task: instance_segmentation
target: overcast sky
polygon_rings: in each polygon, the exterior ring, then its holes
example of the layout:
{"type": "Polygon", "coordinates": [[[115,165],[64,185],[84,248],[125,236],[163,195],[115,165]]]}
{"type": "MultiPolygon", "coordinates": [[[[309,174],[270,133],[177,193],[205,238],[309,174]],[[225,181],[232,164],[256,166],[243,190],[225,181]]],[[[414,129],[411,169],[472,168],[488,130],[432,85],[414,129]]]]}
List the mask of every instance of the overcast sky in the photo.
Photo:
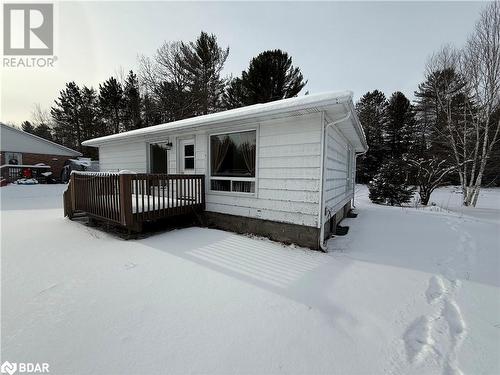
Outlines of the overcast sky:
{"type": "Polygon", "coordinates": [[[471,31],[485,2],[294,2],[290,3],[266,2],[245,3],[239,2],[201,3],[121,2],[69,3],[56,3],[56,43],[54,52],[58,59],[55,68],[39,69],[2,69],[0,121],[18,123],[30,119],[35,102],[48,110],[66,82],[74,80],[78,85],[95,85],[122,70],[137,69],[137,54],[151,55],[164,40],[193,41],[201,30],[216,34],[221,45],[231,47],[224,74],[239,75],[252,57],[265,50],[279,48],[288,52],[293,58],[294,65],[300,67],[308,83],[304,91],[315,93],[327,91],[353,90],[357,99],[368,90],[378,89],[389,95],[398,89],[410,97],[421,80],[426,58],[446,42],[461,46],[471,31]]]}

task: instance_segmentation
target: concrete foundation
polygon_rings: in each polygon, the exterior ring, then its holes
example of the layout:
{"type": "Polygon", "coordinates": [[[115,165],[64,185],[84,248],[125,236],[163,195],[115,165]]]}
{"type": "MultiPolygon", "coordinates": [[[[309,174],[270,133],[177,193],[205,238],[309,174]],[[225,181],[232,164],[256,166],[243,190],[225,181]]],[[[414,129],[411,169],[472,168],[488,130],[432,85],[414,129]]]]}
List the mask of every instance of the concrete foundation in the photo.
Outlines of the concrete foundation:
{"type": "Polygon", "coordinates": [[[319,244],[320,228],[311,227],[252,218],[212,212],[205,212],[206,223],[210,227],[234,232],[242,234],[253,234],[269,238],[269,239],[290,244],[292,243],[300,246],[318,250],[319,244]]]}

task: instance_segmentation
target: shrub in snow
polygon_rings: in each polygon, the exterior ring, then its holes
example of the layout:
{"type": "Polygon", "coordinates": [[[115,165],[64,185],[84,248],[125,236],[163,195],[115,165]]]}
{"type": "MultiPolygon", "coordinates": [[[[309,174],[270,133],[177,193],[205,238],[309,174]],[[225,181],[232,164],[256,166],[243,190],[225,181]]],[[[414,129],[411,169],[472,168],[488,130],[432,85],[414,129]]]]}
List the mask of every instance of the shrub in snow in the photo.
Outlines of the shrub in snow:
{"type": "Polygon", "coordinates": [[[386,161],[384,163],[380,168],[378,172],[369,184],[369,197],[372,202],[380,204],[401,205],[410,202],[413,195],[413,188],[408,185],[408,164],[403,160],[393,158],[386,161]]]}

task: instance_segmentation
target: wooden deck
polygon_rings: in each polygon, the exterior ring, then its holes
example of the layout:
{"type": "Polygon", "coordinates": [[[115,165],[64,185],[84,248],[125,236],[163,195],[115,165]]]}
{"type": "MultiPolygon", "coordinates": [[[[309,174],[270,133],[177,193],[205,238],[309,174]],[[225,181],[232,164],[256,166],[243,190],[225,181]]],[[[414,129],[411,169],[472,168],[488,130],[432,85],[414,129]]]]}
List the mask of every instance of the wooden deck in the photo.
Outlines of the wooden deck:
{"type": "Polygon", "coordinates": [[[64,193],[64,215],[71,219],[78,212],[84,213],[90,217],[114,224],[120,225],[131,231],[141,231],[144,223],[179,215],[203,212],[205,208],[205,184],[204,175],[133,174],[114,173],[78,172],[73,172],[67,189],[64,193]]]}

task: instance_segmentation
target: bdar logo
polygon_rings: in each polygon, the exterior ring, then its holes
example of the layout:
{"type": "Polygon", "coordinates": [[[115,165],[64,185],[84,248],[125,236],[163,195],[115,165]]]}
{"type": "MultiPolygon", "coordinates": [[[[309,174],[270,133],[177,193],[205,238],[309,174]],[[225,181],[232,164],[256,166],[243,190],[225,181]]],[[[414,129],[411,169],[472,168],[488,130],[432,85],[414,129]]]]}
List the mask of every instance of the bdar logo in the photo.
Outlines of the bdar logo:
{"type": "Polygon", "coordinates": [[[14,4],[4,4],[4,55],[53,55],[53,4],[14,4]]]}
{"type": "Polygon", "coordinates": [[[1,374],[2,373],[6,373],[10,375],[13,375],[17,370],[17,364],[15,363],[11,363],[7,361],[5,361],[0,367],[1,374]]]}

